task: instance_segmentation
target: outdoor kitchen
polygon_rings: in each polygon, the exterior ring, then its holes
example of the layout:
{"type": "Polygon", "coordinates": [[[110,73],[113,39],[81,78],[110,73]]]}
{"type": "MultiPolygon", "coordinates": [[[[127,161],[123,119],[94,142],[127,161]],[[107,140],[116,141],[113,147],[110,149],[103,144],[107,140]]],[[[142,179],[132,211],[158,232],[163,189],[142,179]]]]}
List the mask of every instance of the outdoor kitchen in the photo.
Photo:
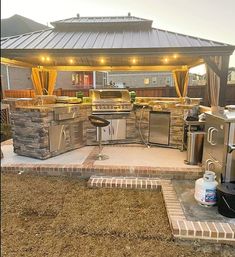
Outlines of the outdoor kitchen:
{"type": "MultiPolygon", "coordinates": [[[[226,93],[229,56],[233,53],[235,47],[231,45],[152,28],[152,21],[133,17],[129,13],[127,17],[77,17],[53,22],[53,29],[2,39],[3,56],[1,60],[3,65],[23,66],[32,69],[31,77],[34,93],[29,97],[4,97],[1,102],[8,106],[9,121],[13,138],[1,144],[2,158],[2,172],[20,175],[38,175],[68,177],[72,180],[85,179],[88,188],[108,188],[156,190],[161,193],[172,233],[175,239],[202,240],[218,243],[234,244],[235,240],[235,144],[235,103],[226,104],[226,93]],[[124,86],[119,88],[105,80],[103,85],[98,85],[92,76],[92,87],[83,89],[75,88],[59,92],[57,85],[61,83],[56,76],[61,72],[74,72],[72,71],[106,72],[118,71],[139,72],[152,71],[156,72],[169,71],[174,79],[174,96],[167,94],[170,90],[166,89],[164,94],[140,95],[134,90],[124,86]],[[200,64],[207,64],[207,84],[204,89],[204,93],[197,97],[189,96],[189,70],[200,64]]],[[[139,206],[136,201],[134,209],[139,206]]]]}
{"type": "Polygon", "coordinates": [[[44,97],[47,104],[41,104],[35,99],[5,99],[4,102],[10,104],[14,151],[18,154],[41,159],[46,159],[68,151],[88,145],[97,145],[97,129],[91,125],[88,119],[89,115],[93,114],[112,121],[110,126],[102,128],[102,143],[105,144],[144,144],[157,145],[176,148],[182,150],[186,149],[184,140],[185,134],[185,122],[192,110],[196,108],[199,116],[199,107],[200,99],[184,99],[188,103],[176,98],[156,98],[136,97],[135,102],[131,103],[131,98],[128,90],[122,89],[92,89],[90,93],[89,103],[71,103],[70,97],[67,97],[67,103],[61,103],[61,98],[54,96],[44,97]],[[165,128],[151,127],[151,113],[157,115],[167,114],[169,117],[165,128]],[[162,142],[162,136],[167,138],[162,142]]]}

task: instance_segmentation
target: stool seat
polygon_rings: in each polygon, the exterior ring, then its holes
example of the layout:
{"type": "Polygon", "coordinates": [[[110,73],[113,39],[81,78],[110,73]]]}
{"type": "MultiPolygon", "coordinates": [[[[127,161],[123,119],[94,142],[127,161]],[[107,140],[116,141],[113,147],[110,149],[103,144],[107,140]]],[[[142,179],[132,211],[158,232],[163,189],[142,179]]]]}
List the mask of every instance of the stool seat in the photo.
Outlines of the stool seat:
{"type": "Polygon", "coordinates": [[[92,115],[91,115],[88,117],[92,125],[96,126],[97,127],[105,127],[109,125],[110,123],[109,121],[98,116],[92,115]]]}
{"type": "Polygon", "coordinates": [[[101,147],[102,133],[102,129],[100,128],[108,126],[110,123],[109,121],[98,116],[93,115],[89,115],[91,116],[88,116],[88,118],[93,126],[97,127],[98,129],[98,135],[99,149],[99,153],[96,157],[97,160],[104,160],[110,158],[106,155],[101,154],[101,149],[102,151],[101,147]]]}

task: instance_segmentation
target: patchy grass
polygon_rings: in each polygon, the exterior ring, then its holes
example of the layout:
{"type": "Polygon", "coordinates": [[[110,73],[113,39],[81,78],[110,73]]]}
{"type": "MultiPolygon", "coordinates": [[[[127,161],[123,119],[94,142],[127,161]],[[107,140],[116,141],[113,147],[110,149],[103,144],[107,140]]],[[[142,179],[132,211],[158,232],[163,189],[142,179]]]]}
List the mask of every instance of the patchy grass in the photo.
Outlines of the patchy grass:
{"type": "Polygon", "coordinates": [[[203,253],[198,245],[184,245],[175,243],[171,235],[163,200],[161,193],[152,191],[145,191],[114,189],[90,189],[86,187],[86,181],[75,180],[63,178],[30,176],[26,175],[9,175],[2,175],[2,256],[28,256],[32,257],[49,256],[58,257],[81,256],[85,257],[90,256],[108,257],[133,256],[159,257],[194,256],[200,257],[205,256],[209,257],[222,256],[214,253],[203,253]]]}

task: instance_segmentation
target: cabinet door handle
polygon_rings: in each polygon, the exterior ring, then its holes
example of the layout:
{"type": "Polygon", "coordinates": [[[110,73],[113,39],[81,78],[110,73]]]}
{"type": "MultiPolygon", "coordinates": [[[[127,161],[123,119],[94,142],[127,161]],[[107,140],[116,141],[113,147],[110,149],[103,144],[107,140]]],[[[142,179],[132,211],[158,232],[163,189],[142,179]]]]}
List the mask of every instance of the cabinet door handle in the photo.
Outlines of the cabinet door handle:
{"type": "Polygon", "coordinates": [[[114,135],[114,127],[112,125],[112,135],[114,135]]]}
{"type": "Polygon", "coordinates": [[[211,171],[215,168],[214,167],[214,161],[211,159],[207,159],[206,162],[206,168],[205,166],[206,170],[211,171]],[[211,164],[212,166],[212,170],[210,168],[211,164]]]}
{"type": "Polygon", "coordinates": [[[211,130],[215,128],[211,127],[207,130],[207,140],[210,144],[212,142],[210,141],[211,139],[211,130]]]}
{"type": "Polygon", "coordinates": [[[214,132],[216,132],[217,134],[218,130],[219,129],[214,128],[212,129],[210,134],[211,134],[210,140],[210,144],[214,146],[215,145],[217,144],[216,140],[213,140],[214,132]]]}
{"type": "Polygon", "coordinates": [[[235,145],[228,145],[228,153],[232,153],[233,151],[234,149],[235,151],[235,145]]]}

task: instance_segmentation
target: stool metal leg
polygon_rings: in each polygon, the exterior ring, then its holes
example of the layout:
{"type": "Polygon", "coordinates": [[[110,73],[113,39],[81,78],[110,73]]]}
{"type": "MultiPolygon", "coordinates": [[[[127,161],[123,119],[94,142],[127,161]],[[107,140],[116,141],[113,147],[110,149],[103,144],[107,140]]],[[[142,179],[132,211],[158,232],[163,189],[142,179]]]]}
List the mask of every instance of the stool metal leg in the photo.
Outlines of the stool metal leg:
{"type": "Polygon", "coordinates": [[[104,160],[110,158],[106,155],[102,155],[101,153],[102,147],[101,148],[102,133],[101,127],[98,127],[98,135],[99,149],[99,153],[96,158],[98,160],[104,160]]]}

